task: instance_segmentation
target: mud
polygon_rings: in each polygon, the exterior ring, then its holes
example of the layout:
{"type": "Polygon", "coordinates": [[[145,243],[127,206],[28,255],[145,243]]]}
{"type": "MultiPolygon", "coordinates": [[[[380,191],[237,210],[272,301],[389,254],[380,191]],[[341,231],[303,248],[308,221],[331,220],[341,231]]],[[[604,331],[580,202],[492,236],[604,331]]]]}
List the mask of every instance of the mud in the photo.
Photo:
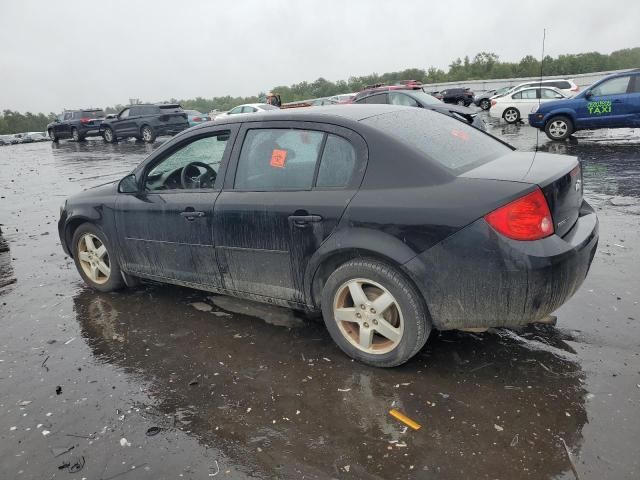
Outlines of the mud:
{"type": "MultiPolygon", "coordinates": [[[[575,296],[557,312],[558,326],[529,327],[518,331],[498,329],[482,334],[454,332],[433,336],[416,358],[403,367],[387,370],[369,368],[349,360],[333,344],[321,322],[281,309],[171,286],[149,285],[113,294],[98,294],[85,288],[70,259],[63,255],[56,229],[59,206],[66,197],[85,188],[121,177],[156,147],[130,142],[107,146],[99,140],[21,145],[0,148],[0,436],[1,477],[30,479],[303,478],[403,479],[408,478],[461,479],[574,478],[566,445],[581,479],[639,478],[640,398],[640,131],[583,132],[573,141],[553,145],[540,134],[539,149],[578,156],[583,162],[587,195],[602,221],[600,246],[587,281],[575,296]],[[418,431],[408,429],[387,412],[393,407],[423,426],[418,431]]],[[[528,127],[492,124],[489,131],[527,151],[536,148],[536,132],[528,127]]]]}

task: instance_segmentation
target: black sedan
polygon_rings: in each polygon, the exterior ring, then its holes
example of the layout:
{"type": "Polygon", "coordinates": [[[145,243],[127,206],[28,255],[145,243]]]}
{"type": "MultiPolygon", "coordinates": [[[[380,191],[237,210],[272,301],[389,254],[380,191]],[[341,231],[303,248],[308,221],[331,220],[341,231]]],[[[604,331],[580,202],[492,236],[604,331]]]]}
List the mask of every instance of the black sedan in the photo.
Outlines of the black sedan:
{"type": "Polygon", "coordinates": [[[355,99],[352,103],[363,104],[386,104],[418,107],[436,111],[470,124],[482,130],[486,129],[484,121],[477,113],[465,106],[447,104],[433,96],[420,89],[408,89],[396,89],[385,91],[372,91],[372,93],[355,99]]]}
{"type": "Polygon", "coordinates": [[[118,182],[91,189],[68,199],[60,212],[59,233],[64,250],[72,256],[83,280],[98,291],[110,291],[148,279],[322,313],[328,330],[338,345],[350,356],[371,365],[387,367],[404,363],[421,349],[432,330],[520,325],[541,321],[571,297],[584,280],[596,250],[599,224],[593,209],[583,200],[581,168],[576,158],[542,153],[520,153],[485,133],[439,113],[423,109],[385,105],[344,105],[251,115],[193,127],[158,148],[130,174],[118,182]]]}

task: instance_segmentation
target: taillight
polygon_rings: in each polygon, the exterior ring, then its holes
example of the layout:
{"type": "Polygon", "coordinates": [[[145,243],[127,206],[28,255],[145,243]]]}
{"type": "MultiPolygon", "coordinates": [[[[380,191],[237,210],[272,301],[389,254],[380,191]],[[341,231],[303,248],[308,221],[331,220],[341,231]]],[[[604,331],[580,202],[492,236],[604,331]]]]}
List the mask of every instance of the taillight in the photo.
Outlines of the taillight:
{"type": "Polygon", "coordinates": [[[89,123],[92,119],[84,117],[84,118],[79,119],[81,120],[79,121],[84,124],[89,123]]]}
{"type": "Polygon", "coordinates": [[[579,86],[576,85],[569,90],[571,91],[579,91],[579,86]]]}
{"type": "Polygon", "coordinates": [[[193,117],[192,121],[197,122],[203,121],[202,120],[202,118],[200,117],[193,117]]]}
{"type": "Polygon", "coordinates": [[[496,105],[497,101],[494,99],[491,100],[491,105],[494,106],[496,105]]]}
{"type": "Polygon", "coordinates": [[[507,204],[484,216],[485,220],[498,232],[507,237],[516,240],[528,241],[537,240],[550,236],[555,232],[551,214],[546,200],[541,190],[537,188],[536,190],[514,201],[507,204]]]}

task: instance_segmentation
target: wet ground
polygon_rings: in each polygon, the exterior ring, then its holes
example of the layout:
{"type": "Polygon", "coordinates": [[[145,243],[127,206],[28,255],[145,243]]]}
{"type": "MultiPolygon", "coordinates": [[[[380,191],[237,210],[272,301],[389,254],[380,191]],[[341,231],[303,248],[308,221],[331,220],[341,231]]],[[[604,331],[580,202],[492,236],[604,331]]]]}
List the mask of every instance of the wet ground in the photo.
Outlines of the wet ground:
{"type": "MultiPolygon", "coordinates": [[[[349,360],[337,349],[320,323],[297,316],[291,312],[177,287],[150,285],[109,295],[86,290],[72,263],[61,251],[56,228],[59,206],[69,194],[122,176],[156,147],[129,142],[106,146],[101,140],[20,145],[0,148],[0,391],[0,477],[13,479],[318,478],[390,479],[399,478],[456,479],[573,479],[572,461],[580,479],[640,479],[640,130],[588,132],[564,144],[552,144],[540,135],[540,150],[576,155],[583,161],[587,196],[598,211],[601,224],[600,247],[587,280],[577,294],[557,312],[558,325],[475,334],[451,332],[433,336],[418,356],[403,367],[387,370],[369,368],[349,360]],[[422,425],[419,431],[408,430],[387,413],[395,407],[422,425]]],[[[533,151],[537,134],[527,126],[491,125],[490,130],[519,148],[533,151]]]]}

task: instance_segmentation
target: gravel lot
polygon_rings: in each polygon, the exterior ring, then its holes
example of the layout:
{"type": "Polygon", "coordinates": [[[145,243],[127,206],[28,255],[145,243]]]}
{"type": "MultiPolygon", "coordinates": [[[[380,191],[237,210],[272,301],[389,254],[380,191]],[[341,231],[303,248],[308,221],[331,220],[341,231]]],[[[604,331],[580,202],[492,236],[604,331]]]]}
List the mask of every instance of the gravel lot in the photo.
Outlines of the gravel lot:
{"type": "MultiPolygon", "coordinates": [[[[587,198],[598,211],[601,224],[600,246],[588,278],[575,297],[557,312],[558,326],[492,331],[481,335],[449,332],[433,336],[419,355],[403,367],[388,370],[374,369],[352,362],[336,348],[321,324],[285,310],[177,287],[150,285],[114,294],[98,294],[85,288],[72,262],[62,253],[57,234],[58,208],[66,197],[83,189],[121,177],[165,139],[152,146],[131,142],[109,145],[95,139],[82,143],[67,141],[0,147],[0,379],[0,461],[3,477],[15,479],[316,478],[392,479],[419,478],[456,479],[574,478],[568,452],[581,479],[639,479],[640,392],[640,130],[630,130],[583,132],[570,142],[551,144],[540,134],[540,150],[579,156],[583,162],[587,198]],[[407,430],[387,412],[396,407],[423,426],[419,431],[407,430]]],[[[537,132],[527,126],[492,123],[489,130],[522,150],[534,150],[537,132]]]]}

